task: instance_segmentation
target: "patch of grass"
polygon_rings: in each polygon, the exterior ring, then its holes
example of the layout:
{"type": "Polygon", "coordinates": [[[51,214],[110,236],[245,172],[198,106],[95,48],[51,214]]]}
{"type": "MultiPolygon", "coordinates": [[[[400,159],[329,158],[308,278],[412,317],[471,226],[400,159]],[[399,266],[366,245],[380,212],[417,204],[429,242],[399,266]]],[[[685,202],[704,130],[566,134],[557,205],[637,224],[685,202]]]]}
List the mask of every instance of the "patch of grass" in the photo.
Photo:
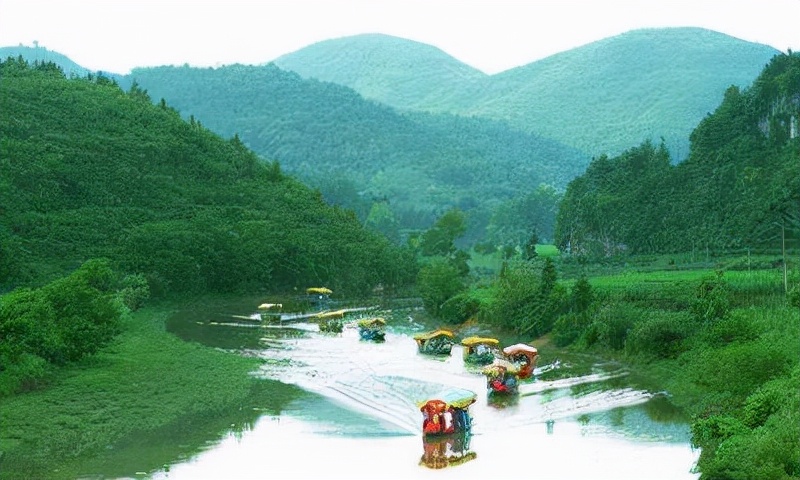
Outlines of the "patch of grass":
{"type": "MultiPolygon", "coordinates": [[[[298,392],[283,385],[264,394],[265,382],[250,375],[261,364],[259,360],[183,341],[164,331],[164,321],[171,312],[167,307],[142,309],[126,321],[126,330],[115,343],[77,366],[63,370],[59,379],[49,388],[6,398],[0,406],[0,453],[0,478],[28,478],[39,476],[50,478],[74,478],[86,473],[81,465],[101,455],[114,458],[114,451],[130,445],[133,439],[157,432],[178,431],[187,423],[204,424],[203,428],[228,428],[232,423],[252,421],[256,416],[241,417],[243,409],[264,408],[278,410],[298,392]]],[[[162,464],[151,464],[148,468],[158,468],[162,464]]]]}

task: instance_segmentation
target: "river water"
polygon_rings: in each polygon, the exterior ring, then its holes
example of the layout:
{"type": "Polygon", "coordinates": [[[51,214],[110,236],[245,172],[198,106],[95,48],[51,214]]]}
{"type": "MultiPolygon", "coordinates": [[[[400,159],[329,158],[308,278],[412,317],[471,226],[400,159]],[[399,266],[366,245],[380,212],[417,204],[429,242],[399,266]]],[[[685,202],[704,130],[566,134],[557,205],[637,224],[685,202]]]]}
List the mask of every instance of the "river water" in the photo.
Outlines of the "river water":
{"type": "MultiPolygon", "coordinates": [[[[342,334],[321,333],[313,319],[293,319],[269,325],[251,321],[258,313],[244,311],[200,317],[195,313],[175,317],[167,326],[181,337],[262,357],[266,362],[257,374],[310,392],[287,405],[279,414],[261,415],[249,430],[230,433],[191,458],[180,460],[152,474],[155,479],[180,479],[318,478],[322,479],[495,478],[505,475],[550,479],[693,479],[699,477],[691,471],[700,453],[689,446],[689,426],[665,395],[636,388],[622,369],[604,364],[583,365],[580,374],[565,376],[553,375],[574,360],[555,359],[544,352],[533,379],[522,384],[518,396],[498,400],[488,397],[480,369],[463,363],[461,346],[455,345],[450,356],[432,357],[418,354],[412,334],[429,329],[416,310],[368,312],[388,319],[386,342],[376,343],[359,340],[355,322],[367,312],[347,314],[342,334]],[[448,387],[472,390],[479,398],[469,409],[473,419],[473,435],[464,441],[424,442],[421,433],[422,418],[416,402],[448,387]],[[451,459],[446,468],[430,463],[432,451],[451,459]]],[[[474,330],[459,332],[463,336],[490,332],[474,330]]]]}

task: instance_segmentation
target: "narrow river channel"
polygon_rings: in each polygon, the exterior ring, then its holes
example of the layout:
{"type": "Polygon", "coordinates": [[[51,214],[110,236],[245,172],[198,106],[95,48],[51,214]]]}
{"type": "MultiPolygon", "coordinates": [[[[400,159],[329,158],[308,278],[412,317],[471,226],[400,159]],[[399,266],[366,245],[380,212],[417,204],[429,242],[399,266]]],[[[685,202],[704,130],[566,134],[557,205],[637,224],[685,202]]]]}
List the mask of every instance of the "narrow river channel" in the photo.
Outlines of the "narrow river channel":
{"type": "Polygon", "coordinates": [[[521,385],[519,395],[499,401],[489,398],[480,368],[463,364],[461,347],[456,343],[450,356],[432,357],[419,354],[412,336],[429,328],[415,319],[415,311],[377,312],[388,320],[386,342],[376,343],[360,340],[355,323],[362,313],[347,316],[342,334],[321,333],[315,321],[299,319],[269,325],[247,320],[249,312],[233,312],[224,319],[220,317],[175,316],[168,327],[182,337],[262,357],[266,363],[257,374],[309,392],[276,415],[262,415],[248,431],[232,433],[191,458],[168,465],[152,477],[158,479],[340,478],[344,479],[417,478],[490,479],[508,475],[548,479],[693,479],[699,476],[690,472],[700,453],[689,446],[689,425],[673,408],[664,394],[641,390],[629,385],[625,371],[601,365],[591,365],[585,374],[545,381],[542,374],[563,365],[558,360],[538,365],[533,379],[521,385]],[[469,409],[474,421],[473,435],[464,442],[425,443],[421,433],[422,418],[415,402],[448,387],[472,390],[479,398],[469,409]],[[453,458],[446,468],[426,462],[434,450],[453,458]]]}

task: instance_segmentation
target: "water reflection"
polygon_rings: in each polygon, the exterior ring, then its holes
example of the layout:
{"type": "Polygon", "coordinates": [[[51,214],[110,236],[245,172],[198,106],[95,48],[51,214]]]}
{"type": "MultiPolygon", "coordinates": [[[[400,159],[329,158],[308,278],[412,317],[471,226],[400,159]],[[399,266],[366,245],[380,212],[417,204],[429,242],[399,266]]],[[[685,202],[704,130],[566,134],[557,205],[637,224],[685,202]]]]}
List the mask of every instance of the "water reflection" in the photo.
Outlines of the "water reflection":
{"type": "Polygon", "coordinates": [[[477,454],[470,450],[470,444],[471,434],[467,432],[435,437],[427,436],[423,436],[423,454],[420,460],[420,464],[432,469],[439,469],[463,464],[476,458],[477,454]]]}
{"type": "Polygon", "coordinates": [[[689,473],[696,454],[689,449],[687,424],[664,397],[631,387],[624,372],[586,364],[586,375],[542,381],[540,373],[560,367],[555,362],[537,367],[533,378],[520,383],[518,396],[489,396],[481,369],[464,363],[463,345],[455,344],[451,356],[433,357],[418,355],[413,335],[429,328],[414,321],[410,312],[368,312],[386,318],[385,343],[361,342],[357,321],[368,316],[344,315],[342,334],[320,333],[319,324],[308,318],[267,325],[232,316],[249,316],[240,310],[231,312],[232,324],[216,325],[220,318],[184,317],[185,326],[172,323],[171,330],[181,329],[183,338],[204,338],[203,343],[246,350],[266,361],[259,374],[312,393],[292,402],[274,421],[248,429],[201,458],[174,466],[160,478],[180,479],[248,477],[235,463],[257,469],[259,453],[271,448],[270,466],[282,478],[423,478],[429,474],[442,478],[491,478],[508,458],[528,456],[531,442],[537,444],[537,475],[549,478],[642,478],[695,478],[689,473]],[[478,393],[477,401],[470,407],[474,421],[473,436],[424,437],[417,401],[445,387],[465,388],[478,393]],[[325,463],[291,460],[291,451],[324,451],[325,463]],[[380,460],[380,471],[360,465],[365,456],[380,460]],[[608,460],[620,456],[643,459],[628,465],[608,460]],[[206,475],[212,465],[221,475],[206,475]],[[567,452],[582,451],[580,460],[567,452]],[[423,440],[422,457],[419,453],[419,437],[423,440]],[[241,343],[234,348],[231,336],[241,343]],[[442,467],[464,465],[454,470],[442,467]]]}

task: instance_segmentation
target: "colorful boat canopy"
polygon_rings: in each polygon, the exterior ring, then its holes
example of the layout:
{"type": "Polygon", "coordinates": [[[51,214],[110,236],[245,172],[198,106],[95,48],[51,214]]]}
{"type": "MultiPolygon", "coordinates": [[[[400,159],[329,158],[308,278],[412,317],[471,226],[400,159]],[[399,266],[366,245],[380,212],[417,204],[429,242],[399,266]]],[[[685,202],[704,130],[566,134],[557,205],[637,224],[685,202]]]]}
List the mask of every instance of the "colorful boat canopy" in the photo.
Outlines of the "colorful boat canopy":
{"type": "Polygon", "coordinates": [[[381,317],[375,317],[369,318],[359,320],[358,325],[360,327],[376,327],[385,325],[386,323],[385,319],[381,317]]]}
{"type": "Polygon", "coordinates": [[[258,309],[265,309],[278,308],[282,308],[282,304],[276,303],[263,303],[258,306],[258,309]]]}
{"type": "Polygon", "coordinates": [[[492,364],[485,366],[482,370],[482,374],[487,375],[496,376],[502,369],[509,373],[515,374],[519,372],[519,367],[513,363],[506,360],[500,359],[495,359],[492,364]]]}
{"type": "Polygon", "coordinates": [[[342,318],[346,312],[343,308],[342,310],[332,311],[327,311],[321,312],[315,315],[315,318],[319,319],[342,318]]]}
{"type": "Polygon", "coordinates": [[[468,347],[472,347],[483,344],[485,345],[498,346],[500,342],[498,339],[486,337],[480,337],[474,336],[472,337],[464,338],[461,342],[461,344],[468,347]]]}
{"type": "Polygon", "coordinates": [[[317,294],[330,295],[333,291],[325,287],[311,287],[306,290],[308,294],[317,294]]]}
{"type": "Polygon", "coordinates": [[[428,398],[418,401],[417,406],[421,408],[429,402],[432,401],[438,401],[444,403],[446,408],[452,407],[455,408],[464,409],[476,401],[477,395],[470,390],[457,388],[449,388],[442,391],[438,394],[428,398]]]}
{"type": "Polygon", "coordinates": [[[429,340],[441,336],[445,336],[450,338],[454,338],[454,333],[448,330],[440,329],[435,331],[424,333],[418,334],[413,337],[416,340],[429,340]]]}
{"type": "Polygon", "coordinates": [[[518,343],[504,348],[502,352],[506,355],[524,354],[530,356],[538,355],[538,350],[534,347],[526,344],[518,343]]]}

